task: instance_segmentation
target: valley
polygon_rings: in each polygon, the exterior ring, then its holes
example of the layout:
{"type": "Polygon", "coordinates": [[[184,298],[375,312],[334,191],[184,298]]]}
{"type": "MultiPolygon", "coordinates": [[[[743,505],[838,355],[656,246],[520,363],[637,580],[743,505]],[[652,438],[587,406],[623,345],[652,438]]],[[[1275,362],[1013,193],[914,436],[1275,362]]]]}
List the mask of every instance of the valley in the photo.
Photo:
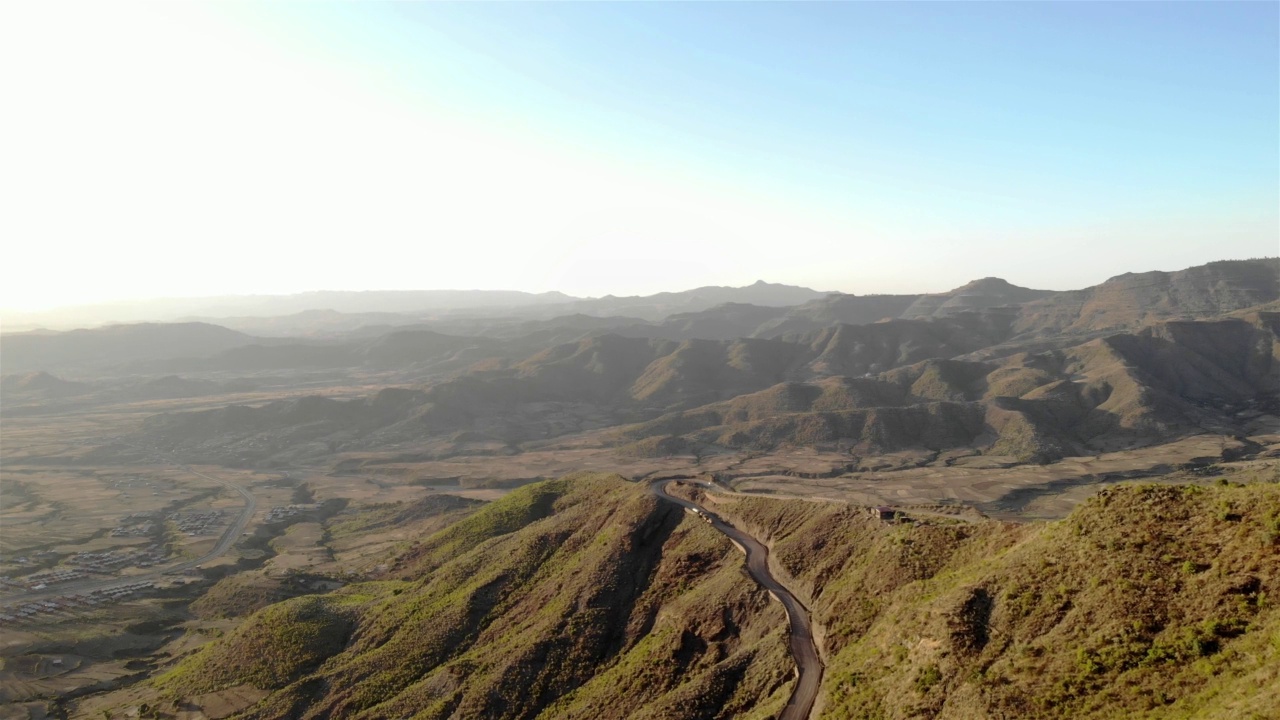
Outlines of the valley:
{"type": "Polygon", "coordinates": [[[0,4],[4,112],[0,284],[0,720],[1280,720],[1280,2],[284,2],[17,0],[0,4]]]}
{"type": "Polygon", "coordinates": [[[764,285],[606,302],[551,303],[403,314],[310,313],[217,325],[219,319],[0,336],[0,500],[0,718],[86,717],[776,718],[1044,716],[1103,717],[1116,706],[1143,718],[1223,711],[1227,688],[1266,711],[1274,696],[1240,689],[1274,674],[1275,533],[1280,481],[1280,260],[1262,259],[1120,278],[1070,294],[1036,291],[987,278],[938,295],[857,297],[764,285]],[[1106,614],[1111,606],[1129,607],[1140,628],[1106,614]],[[1161,672],[1178,676],[1178,687],[1156,685],[1161,672]]]}

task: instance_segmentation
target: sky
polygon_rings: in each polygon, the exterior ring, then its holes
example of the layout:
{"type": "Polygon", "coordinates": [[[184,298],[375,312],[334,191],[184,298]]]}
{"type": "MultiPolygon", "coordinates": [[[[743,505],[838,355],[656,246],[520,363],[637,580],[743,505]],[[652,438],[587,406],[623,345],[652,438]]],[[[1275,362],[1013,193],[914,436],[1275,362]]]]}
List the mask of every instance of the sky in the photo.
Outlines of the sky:
{"type": "Polygon", "coordinates": [[[128,299],[328,290],[470,288],[627,295],[766,280],[855,293],[943,291],[984,275],[1045,289],[1076,289],[1126,271],[1173,270],[1214,260],[1280,255],[1280,4],[1272,2],[526,3],[151,3],[24,0],[0,8],[0,71],[6,110],[0,117],[0,233],[5,269],[0,308],[24,310],[128,299]]]}

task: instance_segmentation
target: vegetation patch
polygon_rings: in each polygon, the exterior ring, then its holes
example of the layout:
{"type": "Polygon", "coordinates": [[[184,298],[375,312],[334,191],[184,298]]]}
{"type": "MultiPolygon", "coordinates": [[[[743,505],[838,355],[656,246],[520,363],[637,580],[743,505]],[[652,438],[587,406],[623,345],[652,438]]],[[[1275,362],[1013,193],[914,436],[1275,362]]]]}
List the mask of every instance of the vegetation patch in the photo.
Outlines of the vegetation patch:
{"type": "Polygon", "coordinates": [[[161,686],[183,695],[199,694],[245,684],[264,690],[281,688],[341,650],[353,626],[353,615],[324,597],[303,596],[270,606],[253,615],[226,637],[197,652],[158,680],[161,686]]]}

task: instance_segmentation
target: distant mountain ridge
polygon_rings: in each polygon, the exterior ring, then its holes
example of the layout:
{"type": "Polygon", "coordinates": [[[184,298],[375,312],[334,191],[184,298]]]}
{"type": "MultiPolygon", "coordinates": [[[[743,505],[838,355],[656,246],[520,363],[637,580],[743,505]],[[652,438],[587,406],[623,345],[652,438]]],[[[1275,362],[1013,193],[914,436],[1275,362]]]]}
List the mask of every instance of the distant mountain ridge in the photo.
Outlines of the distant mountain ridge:
{"type": "MultiPolygon", "coordinates": [[[[1060,350],[1013,354],[994,361],[957,359],[1002,337],[1006,329],[972,313],[933,320],[899,320],[860,326],[842,325],[779,339],[695,340],[678,341],[605,335],[550,347],[515,363],[484,364],[419,390],[384,390],[365,399],[341,402],[317,397],[252,406],[154,416],[145,423],[145,432],[162,446],[188,456],[211,458],[233,453],[247,462],[290,463],[332,441],[352,451],[427,438],[463,437],[504,447],[589,429],[615,427],[618,444],[770,450],[788,445],[829,446],[838,442],[863,452],[889,452],[915,447],[942,449],[970,446],[1023,461],[1044,461],[1177,437],[1211,427],[1230,433],[1255,412],[1280,412],[1280,313],[1258,312],[1243,318],[1171,322],[1091,340],[1060,350]]],[[[442,339],[441,353],[456,347],[455,340],[442,339]]]]}
{"type": "MultiPolygon", "coordinates": [[[[1089,289],[1061,292],[1023,288],[998,278],[982,278],[946,292],[923,295],[848,295],[760,282],[742,288],[710,287],[644,297],[562,301],[568,296],[538,296],[538,302],[523,307],[420,314],[311,310],[270,318],[238,317],[241,327],[265,331],[269,338],[204,322],[119,325],[63,332],[39,331],[0,334],[0,370],[6,374],[88,368],[99,371],[145,370],[162,372],[286,370],[290,368],[420,368],[444,361],[451,372],[477,361],[515,362],[549,346],[605,335],[666,340],[796,339],[841,326],[856,327],[858,337],[869,338],[909,329],[916,337],[912,351],[848,369],[848,373],[879,372],[910,357],[950,357],[968,352],[989,358],[1024,350],[1067,347],[1086,339],[1171,320],[1206,319],[1280,302],[1280,258],[1213,263],[1180,271],[1120,275],[1089,289]],[[953,342],[938,346],[939,333],[953,325],[953,342]]],[[[421,294],[371,293],[369,298],[421,294]]],[[[494,301],[508,295],[484,295],[494,301]]]]}
{"type": "Polygon", "coordinates": [[[158,299],[154,301],[80,306],[41,312],[7,313],[2,322],[9,328],[80,327],[143,322],[215,321],[221,318],[238,318],[249,324],[254,319],[298,315],[301,322],[320,322],[341,323],[335,314],[390,314],[381,321],[393,320],[395,315],[407,315],[406,322],[420,322],[423,318],[454,313],[491,315],[495,312],[540,317],[573,314],[633,314],[648,320],[658,319],[674,312],[700,310],[728,302],[742,302],[768,306],[795,305],[824,295],[808,288],[762,282],[742,287],[708,286],[677,292],[663,292],[651,296],[579,298],[557,292],[535,293],[495,290],[347,291],[316,291],[297,294],[158,299]],[[636,313],[620,312],[632,308],[636,313]]]}
{"type": "Polygon", "coordinates": [[[1223,261],[1172,272],[1127,273],[1082,290],[1050,291],[1021,287],[999,278],[982,278],[945,292],[919,295],[859,295],[832,293],[794,307],[748,307],[729,305],[674,315],[650,326],[626,328],[620,332],[649,337],[727,339],[738,337],[779,337],[789,333],[809,332],[839,324],[862,325],[900,319],[935,319],[973,313],[1011,318],[1010,337],[1026,340],[1064,335],[1076,337],[1130,329],[1165,320],[1207,318],[1280,301],[1280,257],[1237,261],[1223,261]]]}
{"type": "Polygon", "coordinates": [[[6,334],[0,337],[0,366],[5,374],[57,369],[76,366],[116,364],[138,361],[209,355],[250,344],[254,341],[252,337],[223,327],[206,323],[145,323],[132,325],[116,325],[103,328],[74,330],[60,333],[36,332],[6,334]]]}
{"type": "Polygon", "coordinates": [[[1099,285],[1081,290],[1059,293],[1025,303],[1020,311],[1014,332],[1044,336],[1052,334],[1117,330],[1139,326],[1162,320],[1207,317],[1273,302],[1280,299],[1280,257],[1253,260],[1221,261],[1174,272],[1127,273],[1114,277],[1099,285]]]}
{"type": "Polygon", "coordinates": [[[1261,312],[1248,319],[1167,322],[1132,333],[1115,334],[1059,351],[1015,354],[997,363],[935,358],[898,366],[873,376],[850,377],[848,362],[862,355],[866,342],[859,339],[836,350],[837,360],[822,360],[829,350],[808,364],[809,380],[795,382],[805,374],[792,374],[790,381],[722,401],[669,414],[619,431],[624,443],[679,438],[683,446],[711,445],[768,450],[785,445],[822,445],[847,440],[862,452],[889,452],[912,447],[946,448],[978,445],[995,454],[1026,460],[1045,460],[1112,449],[1131,441],[1234,426],[1243,412],[1280,409],[1280,314],[1261,312]]]}
{"type": "Polygon", "coordinates": [[[0,393],[6,396],[28,395],[48,399],[76,395],[89,390],[86,384],[62,379],[42,371],[25,374],[16,374],[6,375],[0,378],[0,393]]]}

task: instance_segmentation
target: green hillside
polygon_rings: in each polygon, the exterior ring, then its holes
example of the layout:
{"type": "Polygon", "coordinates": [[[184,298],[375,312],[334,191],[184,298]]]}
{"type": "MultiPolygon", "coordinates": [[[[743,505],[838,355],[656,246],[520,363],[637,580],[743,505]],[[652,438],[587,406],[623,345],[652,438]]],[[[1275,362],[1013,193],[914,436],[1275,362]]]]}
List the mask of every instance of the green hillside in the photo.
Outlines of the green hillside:
{"type": "Polygon", "coordinates": [[[351,586],[323,598],[300,598],[262,610],[231,635],[186,658],[156,683],[157,691],[176,698],[245,684],[274,692],[245,715],[259,718],[312,717],[661,718],[767,717],[788,698],[792,667],[784,642],[785,615],[747,578],[731,545],[715,531],[615,476],[581,476],[526,486],[406,551],[384,581],[351,586]],[[267,673],[257,659],[273,637],[297,656],[267,673]]]}
{"type": "MultiPolygon", "coordinates": [[[[938,520],[903,524],[883,522],[844,504],[696,495],[720,514],[772,546],[775,571],[811,607],[827,665],[820,705],[822,718],[995,717],[1096,718],[1271,718],[1280,710],[1280,614],[1274,599],[1280,575],[1280,478],[1254,477],[1251,484],[1123,486],[1104,491],[1062,521],[1024,525],[938,520]]],[[[388,717],[445,718],[773,718],[789,695],[794,669],[785,644],[786,616],[743,572],[741,556],[712,528],[616,476],[582,475],[526,486],[406,550],[384,579],[267,606],[229,635],[188,656],[152,684],[157,701],[171,701],[240,685],[270,692],[242,715],[255,718],[388,717]]]]}
{"type": "Polygon", "coordinates": [[[777,563],[809,597],[816,621],[826,626],[825,718],[989,717],[1100,718],[1274,718],[1280,715],[1280,609],[1274,598],[1280,583],[1280,487],[1272,481],[1240,486],[1127,486],[1104,491],[1061,522],[1025,525],[996,523],[900,525],[883,523],[843,506],[750,499],[718,504],[716,510],[773,541],[777,563]]]}

